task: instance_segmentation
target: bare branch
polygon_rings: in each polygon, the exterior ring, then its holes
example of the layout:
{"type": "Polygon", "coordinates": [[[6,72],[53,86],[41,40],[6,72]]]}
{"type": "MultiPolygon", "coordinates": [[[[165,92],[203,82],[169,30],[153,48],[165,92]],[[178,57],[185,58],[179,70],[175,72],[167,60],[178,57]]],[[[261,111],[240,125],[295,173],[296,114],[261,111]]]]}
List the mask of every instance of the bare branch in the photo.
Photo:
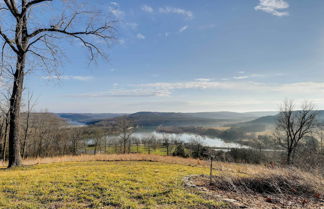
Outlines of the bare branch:
{"type": "Polygon", "coordinates": [[[2,31],[1,26],[0,28],[0,34],[4,40],[11,48],[15,53],[18,53],[18,51],[15,46],[13,42],[13,41],[10,40],[6,34],[2,31]]]}
{"type": "Polygon", "coordinates": [[[17,19],[19,15],[18,14],[18,10],[15,3],[15,0],[4,0],[5,3],[9,10],[16,19],[17,19]]]}

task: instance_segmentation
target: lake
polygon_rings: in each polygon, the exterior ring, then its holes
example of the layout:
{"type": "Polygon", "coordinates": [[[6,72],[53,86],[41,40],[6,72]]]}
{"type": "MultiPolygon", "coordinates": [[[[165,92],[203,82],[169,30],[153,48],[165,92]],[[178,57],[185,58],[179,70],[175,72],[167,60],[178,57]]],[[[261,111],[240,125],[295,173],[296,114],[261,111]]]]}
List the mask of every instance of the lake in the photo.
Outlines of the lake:
{"type": "Polygon", "coordinates": [[[140,138],[147,138],[152,136],[158,139],[161,139],[166,138],[179,140],[185,142],[191,142],[189,141],[194,140],[198,141],[204,145],[212,147],[231,148],[247,148],[249,147],[245,146],[235,143],[230,143],[226,142],[219,138],[214,138],[188,133],[182,133],[178,134],[172,133],[162,133],[154,131],[150,132],[137,132],[132,135],[133,137],[140,138]]]}

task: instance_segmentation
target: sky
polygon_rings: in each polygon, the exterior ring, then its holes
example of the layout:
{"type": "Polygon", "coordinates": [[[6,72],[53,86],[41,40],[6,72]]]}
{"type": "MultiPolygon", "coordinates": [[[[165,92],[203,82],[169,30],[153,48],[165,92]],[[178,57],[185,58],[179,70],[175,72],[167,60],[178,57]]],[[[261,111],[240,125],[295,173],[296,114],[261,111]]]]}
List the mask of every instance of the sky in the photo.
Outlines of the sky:
{"type": "Polygon", "coordinates": [[[119,20],[117,27],[117,39],[106,49],[110,61],[100,60],[96,63],[89,63],[86,59],[86,51],[79,45],[67,46],[67,59],[57,69],[61,75],[58,81],[55,76],[38,72],[28,75],[25,86],[37,99],[36,111],[46,110],[51,112],[88,113],[129,113],[141,111],[179,112],[232,111],[238,112],[278,110],[281,103],[286,99],[292,99],[298,103],[307,100],[313,102],[319,110],[324,108],[324,1],[320,0],[307,1],[299,0],[141,0],[125,1],[93,0],[93,4],[105,10],[114,18],[119,20]]]}

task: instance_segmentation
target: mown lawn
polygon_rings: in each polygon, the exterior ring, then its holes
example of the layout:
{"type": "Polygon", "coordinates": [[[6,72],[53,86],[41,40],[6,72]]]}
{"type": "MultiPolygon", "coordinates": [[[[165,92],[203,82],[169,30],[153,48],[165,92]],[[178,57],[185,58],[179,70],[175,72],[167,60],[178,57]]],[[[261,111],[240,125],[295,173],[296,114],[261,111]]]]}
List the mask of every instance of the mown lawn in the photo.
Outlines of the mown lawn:
{"type": "Polygon", "coordinates": [[[134,161],[116,162],[76,162],[56,163],[39,165],[7,170],[6,169],[0,170],[0,208],[210,208],[223,204],[215,201],[203,199],[200,195],[188,192],[183,186],[182,182],[182,178],[187,175],[194,174],[208,174],[208,168],[187,166],[183,165],[154,162],[138,162],[134,161]]]}

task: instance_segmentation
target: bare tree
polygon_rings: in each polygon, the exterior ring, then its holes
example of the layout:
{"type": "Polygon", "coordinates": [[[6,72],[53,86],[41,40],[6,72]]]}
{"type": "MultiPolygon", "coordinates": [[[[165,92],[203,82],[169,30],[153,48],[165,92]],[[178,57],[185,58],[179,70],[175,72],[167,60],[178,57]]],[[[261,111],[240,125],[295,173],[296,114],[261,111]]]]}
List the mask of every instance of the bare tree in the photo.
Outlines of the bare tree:
{"type": "Polygon", "coordinates": [[[105,133],[101,128],[97,128],[93,130],[93,134],[94,146],[94,150],[93,154],[96,155],[99,149],[100,152],[101,151],[102,145],[102,140],[105,139],[105,133]]]}
{"type": "Polygon", "coordinates": [[[122,144],[123,148],[123,153],[125,154],[127,151],[127,145],[129,141],[131,136],[134,132],[135,130],[133,122],[125,117],[121,117],[117,122],[117,127],[119,131],[122,144]]]}
{"type": "Polygon", "coordinates": [[[1,124],[0,134],[1,148],[1,156],[3,161],[7,160],[6,159],[8,147],[7,144],[8,138],[9,120],[9,92],[7,88],[6,91],[0,96],[2,97],[1,100],[0,107],[2,123],[1,124]]]}
{"type": "Polygon", "coordinates": [[[73,155],[77,155],[79,150],[79,144],[81,140],[82,134],[82,129],[78,127],[73,127],[75,128],[71,128],[69,131],[71,135],[70,138],[71,136],[71,151],[73,155]]]}
{"type": "Polygon", "coordinates": [[[28,140],[30,125],[30,119],[32,111],[35,105],[35,103],[33,99],[33,94],[28,93],[27,100],[26,118],[24,134],[23,142],[22,147],[22,157],[25,158],[26,156],[26,151],[28,140]]]}
{"type": "Polygon", "coordinates": [[[162,133],[162,138],[163,146],[165,146],[166,150],[166,155],[169,156],[170,154],[170,145],[171,145],[169,136],[165,135],[166,134],[162,133]]]}
{"type": "Polygon", "coordinates": [[[1,21],[0,28],[0,35],[3,40],[1,51],[1,65],[11,73],[13,78],[9,112],[10,123],[9,132],[9,162],[8,167],[17,166],[21,165],[19,125],[20,123],[20,110],[24,79],[32,60],[38,60],[42,67],[48,70],[53,63],[61,60],[60,52],[58,45],[63,42],[61,39],[71,38],[73,40],[79,41],[89,52],[90,60],[94,60],[98,54],[105,57],[102,43],[112,39],[113,23],[106,21],[107,19],[102,15],[106,14],[92,11],[85,6],[88,1],[80,0],[76,1],[54,0],[3,0],[0,4],[1,21]],[[58,8],[59,3],[66,4],[73,1],[73,7],[68,7],[58,8]],[[77,10],[77,2],[87,9],[77,10]],[[47,15],[39,16],[39,12],[47,10],[47,15]],[[13,57],[14,61],[11,63],[3,58],[13,57]],[[46,21],[47,24],[43,25],[46,21]]]}
{"type": "Polygon", "coordinates": [[[294,160],[294,157],[297,146],[300,144],[301,140],[310,135],[313,131],[316,126],[316,117],[317,113],[314,109],[313,104],[306,102],[302,105],[300,110],[295,110],[295,104],[291,101],[285,101],[280,110],[276,125],[275,136],[280,144],[282,146],[286,149],[287,153],[286,164],[292,164],[294,160]]]}

